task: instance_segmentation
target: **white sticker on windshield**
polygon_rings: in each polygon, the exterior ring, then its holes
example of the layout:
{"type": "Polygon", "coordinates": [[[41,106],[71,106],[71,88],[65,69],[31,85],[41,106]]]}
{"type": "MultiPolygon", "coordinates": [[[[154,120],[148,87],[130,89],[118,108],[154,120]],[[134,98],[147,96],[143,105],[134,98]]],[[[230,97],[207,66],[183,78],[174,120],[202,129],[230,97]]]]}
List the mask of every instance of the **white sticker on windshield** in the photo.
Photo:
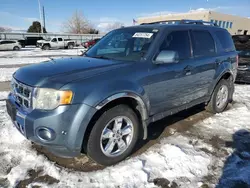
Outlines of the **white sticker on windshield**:
{"type": "Polygon", "coordinates": [[[139,33],[135,33],[133,36],[133,38],[151,38],[153,35],[153,33],[137,32],[139,33]]]}

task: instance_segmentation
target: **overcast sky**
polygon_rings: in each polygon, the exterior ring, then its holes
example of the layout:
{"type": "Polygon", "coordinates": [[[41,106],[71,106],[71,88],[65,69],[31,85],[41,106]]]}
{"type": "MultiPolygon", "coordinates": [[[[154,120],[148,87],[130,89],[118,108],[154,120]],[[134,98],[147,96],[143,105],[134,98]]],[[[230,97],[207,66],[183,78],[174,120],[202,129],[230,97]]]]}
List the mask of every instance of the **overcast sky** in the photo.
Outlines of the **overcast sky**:
{"type": "MultiPolygon", "coordinates": [[[[93,1],[85,0],[40,0],[42,5],[45,7],[46,13],[47,30],[50,32],[58,32],[62,31],[62,23],[70,17],[75,10],[79,10],[83,12],[86,17],[96,26],[96,28],[103,31],[108,24],[117,21],[124,23],[126,25],[132,25],[132,20],[139,17],[152,15],[183,12],[187,12],[191,9],[196,9],[203,8],[231,14],[234,14],[246,17],[250,17],[250,0],[172,0],[99,0],[91,0],[93,1]]],[[[32,22],[32,21],[39,20],[38,0],[0,0],[0,26],[10,27],[13,29],[17,29],[26,30],[32,22]]]]}

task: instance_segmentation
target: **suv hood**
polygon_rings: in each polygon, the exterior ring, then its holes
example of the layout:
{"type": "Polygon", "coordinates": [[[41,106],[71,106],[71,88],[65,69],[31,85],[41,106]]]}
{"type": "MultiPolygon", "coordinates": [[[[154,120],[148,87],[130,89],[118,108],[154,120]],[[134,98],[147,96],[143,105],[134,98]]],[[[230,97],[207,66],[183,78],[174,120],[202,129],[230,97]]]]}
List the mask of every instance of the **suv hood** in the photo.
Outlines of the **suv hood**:
{"type": "Polygon", "coordinates": [[[84,79],[91,77],[98,74],[118,68],[128,65],[130,63],[123,63],[111,60],[97,59],[93,58],[79,57],[74,58],[65,58],[54,60],[44,62],[37,64],[30,65],[19,69],[14,73],[14,78],[19,81],[25,84],[32,86],[38,87],[42,87],[59,88],[66,84],[75,80],[84,79]]]}

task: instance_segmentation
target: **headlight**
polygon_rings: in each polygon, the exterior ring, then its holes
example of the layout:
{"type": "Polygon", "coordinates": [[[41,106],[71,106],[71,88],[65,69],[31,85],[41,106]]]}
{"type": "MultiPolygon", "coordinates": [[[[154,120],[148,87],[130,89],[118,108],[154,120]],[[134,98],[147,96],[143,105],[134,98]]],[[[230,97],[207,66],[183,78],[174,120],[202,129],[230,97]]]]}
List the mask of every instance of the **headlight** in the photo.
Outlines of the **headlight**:
{"type": "Polygon", "coordinates": [[[73,96],[73,92],[71,91],[61,91],[52,89],[42,88],[37,88],[34,93],[33,100],[33,108],[36,109],[50,110],[54,109],[60,105],[65,105],[70,104],[73,96]]]}

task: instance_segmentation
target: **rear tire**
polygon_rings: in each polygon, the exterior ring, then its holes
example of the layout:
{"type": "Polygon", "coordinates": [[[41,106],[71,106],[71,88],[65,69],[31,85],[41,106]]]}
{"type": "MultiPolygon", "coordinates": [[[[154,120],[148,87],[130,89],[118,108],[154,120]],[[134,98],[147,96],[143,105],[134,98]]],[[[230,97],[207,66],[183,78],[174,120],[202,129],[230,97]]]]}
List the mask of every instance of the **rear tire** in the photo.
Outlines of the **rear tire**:
{"type": "Polygon", "coordinates": [[[230,98],[233,91],[231,91],[232,89],[232,87],[230,87],[230,79],[227,80],[223,79],[219,81],[219,82],[216,86],[214,90],[211,98],[209,102],[206,107],[206,110],[214,114],[223,112],[227,107],[230,101],[230,98]]]}
{"type": "Polygon", "coordinates": [[[21,49],[17,46],[16,46],[12,49],[15,51],[17,51],[21,49]]]}
{"type": "Polygon", "coordinates": [[[103,113],[99,119],[98,119],[90,133],[90,135],[87,144],[86,151],[88,156],[99,164],[107,166],[115,164],[123,160],[130,155],[138,139],[139,131],[139,121],[137,116],[132,109],[125,105],[119,105],[110,109],[103,113]]]}
{"type": "Polygon", "coordinates": [[[68,49],[73,49],[74,47],[74,45],[73,44],[69,44],[68,47],[68,49]]]}

